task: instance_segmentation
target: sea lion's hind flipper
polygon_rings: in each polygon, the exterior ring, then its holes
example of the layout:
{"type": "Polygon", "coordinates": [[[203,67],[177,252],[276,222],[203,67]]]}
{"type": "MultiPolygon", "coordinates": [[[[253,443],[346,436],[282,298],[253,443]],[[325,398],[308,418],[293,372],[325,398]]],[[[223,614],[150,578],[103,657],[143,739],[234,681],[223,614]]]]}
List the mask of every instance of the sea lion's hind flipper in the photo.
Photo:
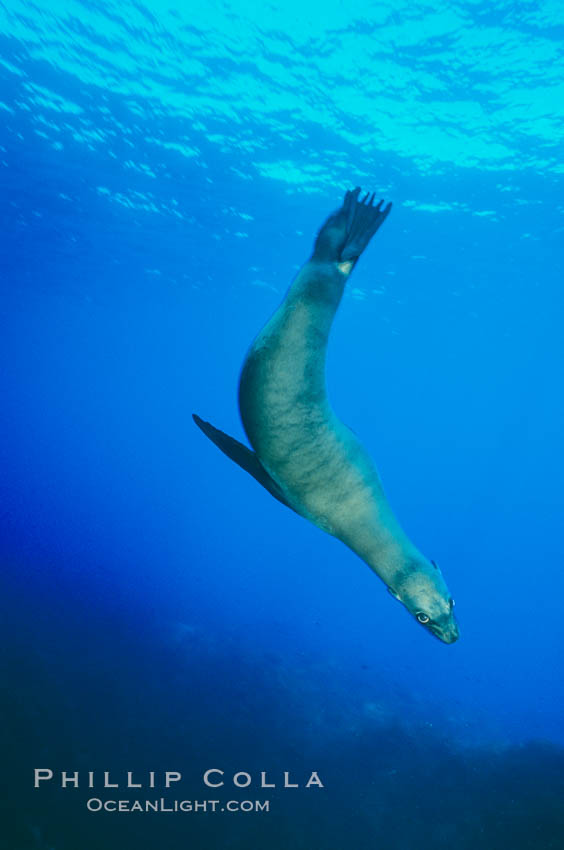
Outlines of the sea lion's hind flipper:
{"type": "Polygon", "coordinates": [[[208,438],[226,455],[250,474],[278,500],[287,506],[291,507],[286,500],[279,487],[260,463],[255,453],[244,445],[194,414],[193,419],[195,423],[208,438]]]}
{"type": "Polygon", "coordinates": [[[367,193],[363,199],[359,200],[361,190],[358,186],[354,191],[347,191],[343,204],[342,211],[347,216],[347,233],[345,242],[341,250],[340,262],[351,261],[355,262],[368,245],[371,239],[389,214],[392,204],[388,203],[382,210],[383,200],[374,205],[375,195],[367,193]]]}

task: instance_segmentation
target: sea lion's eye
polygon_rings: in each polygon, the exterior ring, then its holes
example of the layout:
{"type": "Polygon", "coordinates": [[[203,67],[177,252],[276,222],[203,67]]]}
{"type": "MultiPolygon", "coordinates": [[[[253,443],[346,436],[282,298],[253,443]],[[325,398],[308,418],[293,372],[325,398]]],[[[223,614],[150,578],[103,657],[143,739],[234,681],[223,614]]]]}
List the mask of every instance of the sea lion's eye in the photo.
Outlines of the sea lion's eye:
{"type": "Polygon", "coordinates": [[[437,563],[432,559],[431,558],[430,562],[433,566],[434,568],[438,570],[439,568],[437,563]]]}
{"type": "Polygon", "coordinates": [[[451,610],[454,608],[455,604],[455,603],[454,599],[450,598],[449,601],[449,605],[451,610]]]}
{"type": "Polygon", "coordinates": [[[430,622],[430,617],[425,614],[422,612],[418,612],[416,615],[418,622],[422,624],[426,624],[430,622]]]}

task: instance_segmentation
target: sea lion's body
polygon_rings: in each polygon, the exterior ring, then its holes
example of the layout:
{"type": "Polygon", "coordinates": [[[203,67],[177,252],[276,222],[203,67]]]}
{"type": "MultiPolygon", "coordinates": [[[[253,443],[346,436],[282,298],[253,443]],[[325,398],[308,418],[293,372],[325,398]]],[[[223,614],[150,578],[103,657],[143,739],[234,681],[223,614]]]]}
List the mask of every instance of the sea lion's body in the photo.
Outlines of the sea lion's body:
{"type": "Polygon", "coordinates": [[[393,594],[434,634],[449,644],[459,636],[452,612],[452,602],[439,569],[419,552],[400,526],[386,498],[374,463],[354,433],[336,417],[327,395],[325,376],[326,353],[330,330],[348,278],[356,260],[389,211],[358,202],[358,191],[347,193],[343,207],[325,223],[317,239],[314,254],[298,274],[277,311],[255,339],[243,365],[239,387],[239,407],[244,427],[255,454],[196,417],[197,423],[220,448],[249,471],[281,501],[353,550],[380,576],[393,594]]]}
{"type": "Polygon", "coordinates": [[[347,277],[334,264],[309,261],[299,273],[282,304],[252,345],[242,369],[239,390],[240,414],[249,440],[262,464],[277,483],[294,510],[345,543],[378,572],[387,583],[391,584],[394,564],[403,559],[404,553],[414,549],[393,514],[386,498],[374,463],[354,433],[338,419],[330,405],[326,390],[325,367],[327,344],[332,322],[343,293],[347,277]]]}

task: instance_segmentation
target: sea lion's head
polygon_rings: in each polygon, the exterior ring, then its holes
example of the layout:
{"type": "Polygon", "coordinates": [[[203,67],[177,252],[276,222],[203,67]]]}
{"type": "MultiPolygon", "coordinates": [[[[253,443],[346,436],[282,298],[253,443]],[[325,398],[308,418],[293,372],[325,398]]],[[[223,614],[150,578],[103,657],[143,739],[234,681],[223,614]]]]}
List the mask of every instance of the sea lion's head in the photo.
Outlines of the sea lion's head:
{"type": "Polygon", "coordinates": [[[410,564],[410,569],[401,573],[394,587],[388,587],[389,592],[404,605],[417,622],[431,634],[443,642],[449,644],[454,643],[459,637],[459,629],[454,614],[454,603],[439,568],[434,561],[423,558],[410,564]]]}

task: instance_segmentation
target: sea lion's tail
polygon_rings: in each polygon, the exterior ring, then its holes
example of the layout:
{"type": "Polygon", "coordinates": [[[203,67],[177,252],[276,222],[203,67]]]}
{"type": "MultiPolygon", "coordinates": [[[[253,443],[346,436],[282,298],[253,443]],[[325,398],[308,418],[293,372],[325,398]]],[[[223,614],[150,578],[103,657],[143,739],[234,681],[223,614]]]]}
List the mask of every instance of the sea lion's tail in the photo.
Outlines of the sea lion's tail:
{"type": "Polygon", "coordinates": [[[392,207],[390,202],[382,209],[384,201],[380,200],[375,206],[374,202],[375,194],[367,194],[359,201],[361,189],[359,187],[346,192],[342,207],[328,218],[320,230],[315,243],[313,259],[322,262],[356,262],[388,215],[392,207]]]}

